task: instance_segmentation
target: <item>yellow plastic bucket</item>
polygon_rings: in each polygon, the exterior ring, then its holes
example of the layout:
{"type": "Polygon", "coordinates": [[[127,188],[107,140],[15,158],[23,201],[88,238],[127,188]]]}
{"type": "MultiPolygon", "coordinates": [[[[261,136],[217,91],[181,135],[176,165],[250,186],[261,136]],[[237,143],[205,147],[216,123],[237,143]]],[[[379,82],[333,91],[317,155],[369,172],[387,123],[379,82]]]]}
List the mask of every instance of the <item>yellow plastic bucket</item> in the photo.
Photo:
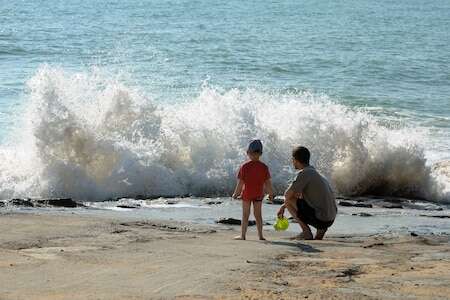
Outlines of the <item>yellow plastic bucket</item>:
{"type": "Polygon", "coordinates": [[[273,226],[276,231],[284,231],[288,229],[289,225],[289,223],[288,219],[283,217],[284,218],[277,218],[275,224],[273,226]]]}

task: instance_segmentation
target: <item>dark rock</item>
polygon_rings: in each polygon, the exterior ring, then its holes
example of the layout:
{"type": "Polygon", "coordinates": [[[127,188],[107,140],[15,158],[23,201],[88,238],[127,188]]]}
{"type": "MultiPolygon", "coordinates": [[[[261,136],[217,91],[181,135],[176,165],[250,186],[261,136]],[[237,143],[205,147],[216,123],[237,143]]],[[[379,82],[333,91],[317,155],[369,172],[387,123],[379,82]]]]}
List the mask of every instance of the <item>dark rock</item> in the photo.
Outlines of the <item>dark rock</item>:
{"type": "Polygon", "coordinates": [[[276,197],[276,199],[275,197],[271,203],[268,199],[267,203],[272,204],[280,205],[284,204],[284,198],[278,197],[276,197]]]}
{"type": "Polygon", "coordinates": [[[84,206],[74,201],[70,198],[58,198],[56,199],[47,199],[31,200],[34,202],[38,204],[39,205],[44,205],[58,207],[67,207],[71,208],[80,206],[84,206]]]}
{"type": "Polygon", "coordinates": [[[211,200],[213,201],[207,201],[206,204],[209,205],[218,205],[224,203],[221,201],[217,201],[211,200]]]}
{"type": "Polygon", "coordinates": [[[13,199],[6,201],[6,203],[14,206],[25,207],[45,207],[49,206],[56,207],[67,207],[71,208],[76,207],[84,207],[84,205],[80,203],[78,203],[74,201],[70,198],[57,198],[53,199],[13,199]]]}
{"type": "Polygon", "coordinates": [[[419,216],[426,217],[441,218],[450,218],[450,215],[424,215],[422,214],[419,216]]]}
{"type": "Polygon", "coordinates": [[[35,207],[34,206],[30,199],[13,199],[7,202],[15,206],[33,207],[35,207]]]}
{"type": "Polygon", "coordinates": [[[339,205],[341,206],[352,207],[358,207],[371,208],[374,206],[371,204],[367,203],[355,202],[343,201],[339,201],[339,205]]]}
{"type": "Polygon", "coordinates": [[[5,205],[6,204],[2,201],[0,201],[0,207],[4,207],[5,205]]]}
{"type": "Polygon", "coordinates": [[[339,203],[337,203],[341,206],[345,206],[348,207],[353,206],[353,204],[347,201],[339,201],[339,203]]]}
{"type": "Polygon", "coordinates": [[[417,233],[413,232],[411,232],[410,235],[414,237],[417,237],[419,235],[417,233]]]}
{"type": "Polygon", "coordinates": [[[156,195],[130,195],[122,197],[120,198],[125,198],[139,200],[154,200],[164,198],[162,199],[181,198],[188,198],[192,196],[191,194],[173,195],[169,194],[169,195],[162,194],[158,194],[156,195]]]}
{"type": "Polygon", "coordinates": [[[403,209],[403,206],[399,204],[385,204],[387,205],[382,205],[383,208],[392,209],[403,209]]]}
{"type": "Polygon", "coordinates": [[[115,207],[122,208],[131,209],[135,209],[140,208],[140,205],[128,205],[124,204],[122,205],[118,205],[115,207]]]}
{"type": "MultiPolygon", "coordinates": [[[[241,225],[241,220],[232,218],[222,218],[218,220],[215,222],[221,224],[236,225],[241,225]]],[[[248,226],[252,226],[256,225],[256,222],[253,220],[249,220],[248,225],[248,226]]]]}
{"type": "Polygon", "coordinates": [[[354,207],[355,206],[356,207],[371,208],[374,206],[372,204],[364,203],[355,203],[354,207]]]}
{"type": "Polygon", "coordinates": [[[355,266],[353,267],[348,268],[344,270],[339,274],[335,276],[337,277],[350,277],[358,275],[363,274],[359,266],[355,266]]]}
{"type": "Polygon", "coordinates": [[[222,218],[218,220],[215,222],[221,224],[238,225],[241,225],[241,220],[236,219],[232,218],[222,218]]]}
{"type": "Polygon", "coordinates": [[[374,215],[368,213],[362,212],[360,213],[355,213],[351,214],[354,216],[369,217],[374,215]]]}

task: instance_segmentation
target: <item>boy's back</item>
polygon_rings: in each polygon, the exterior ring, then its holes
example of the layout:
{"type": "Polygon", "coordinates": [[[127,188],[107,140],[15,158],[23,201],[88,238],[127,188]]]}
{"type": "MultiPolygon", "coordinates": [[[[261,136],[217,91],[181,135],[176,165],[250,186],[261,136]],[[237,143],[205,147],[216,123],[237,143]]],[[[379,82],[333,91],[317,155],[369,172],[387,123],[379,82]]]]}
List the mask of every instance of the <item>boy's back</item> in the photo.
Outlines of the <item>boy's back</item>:
{"type": "Polygon", "coordinates": [[[262,162],[258,160],[250,160],[242,165],[239,171],[238,178],[244,181],[244,188],[242,194],[242,199],[246,201],[262,200],[264,196],[264,185],[267,180],[270,179],[270,173],[268,167],[262,162]]]}

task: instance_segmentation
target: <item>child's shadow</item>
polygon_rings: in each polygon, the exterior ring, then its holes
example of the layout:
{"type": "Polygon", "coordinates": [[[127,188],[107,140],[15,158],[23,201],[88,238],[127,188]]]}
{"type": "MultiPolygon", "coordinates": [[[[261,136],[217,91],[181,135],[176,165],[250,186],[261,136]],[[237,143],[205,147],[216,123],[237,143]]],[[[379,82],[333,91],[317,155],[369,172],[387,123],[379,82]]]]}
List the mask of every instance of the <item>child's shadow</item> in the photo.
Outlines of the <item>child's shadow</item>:
{"type": "Polygon", "coordinates": [[[320,250],[311,246],[312,245],[302,244],[303,243],[292,241],[294,242],[278,241],[270,241],[268,242],[274,245],[287,246],[298,248],[305,252],[310,253],[318,253],[323,251],[321,250],[320,250]]]}

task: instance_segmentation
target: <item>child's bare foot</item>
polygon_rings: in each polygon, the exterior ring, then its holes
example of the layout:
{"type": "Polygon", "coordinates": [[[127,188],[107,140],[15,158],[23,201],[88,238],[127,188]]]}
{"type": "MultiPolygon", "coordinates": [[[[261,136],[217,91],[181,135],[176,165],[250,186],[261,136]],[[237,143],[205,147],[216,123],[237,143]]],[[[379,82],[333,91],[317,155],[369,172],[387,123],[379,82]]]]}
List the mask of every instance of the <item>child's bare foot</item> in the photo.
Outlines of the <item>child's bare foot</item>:
{"type": "Polygon", "coordinates": [[[236,240],[245,240],[246,238],[242,236],[237,236],[232,239],[236,240]]]}

